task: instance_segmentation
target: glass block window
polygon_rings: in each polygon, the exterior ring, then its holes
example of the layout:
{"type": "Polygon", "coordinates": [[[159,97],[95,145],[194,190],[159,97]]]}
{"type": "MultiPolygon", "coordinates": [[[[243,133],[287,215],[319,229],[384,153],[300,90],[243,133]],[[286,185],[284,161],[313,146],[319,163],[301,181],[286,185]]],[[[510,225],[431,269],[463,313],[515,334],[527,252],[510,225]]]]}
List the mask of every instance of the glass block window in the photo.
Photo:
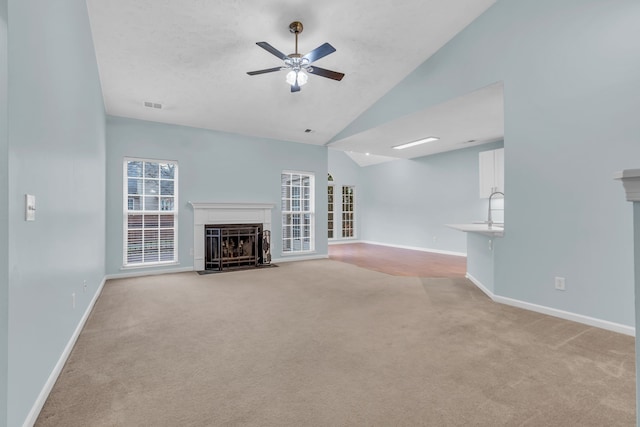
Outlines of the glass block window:
{"type": "Polygon", "coordinates": [[[344,238],[355,237],[354,221],[355,215],[355,187],[351,186],[342,186],[342,237],[344,238]]]}
{"type": "Polygon", "coordinates": [[[139,266],[177,262],[177,190],[178,176],[177,163],[170,161],[154,161],[138,159],[124,159],[124,166],[124,252],[124,266],[139,266]]]}
{"type": "Polygon", "coordinates": [[[334,236],[334,186],[329,184],[328,189],[328,238],[333,240],[334,236]]]}
{"type": "Polygon", "coordinates": [[[282,222],[282,249],[283,253],[307,252],[315,250],[314,243],[314,219],[315,215],[314,206],[314,175],[309,173],[284,171],[281,175],[281,200],[282,222]]]}

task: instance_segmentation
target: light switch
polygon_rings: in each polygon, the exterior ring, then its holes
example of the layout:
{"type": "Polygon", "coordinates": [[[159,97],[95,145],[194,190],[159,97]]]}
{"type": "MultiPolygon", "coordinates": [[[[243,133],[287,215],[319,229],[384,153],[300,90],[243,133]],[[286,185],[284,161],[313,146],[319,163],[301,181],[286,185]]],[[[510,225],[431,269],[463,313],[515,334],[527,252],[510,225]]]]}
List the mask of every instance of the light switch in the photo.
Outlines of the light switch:
{"type": "Polygon", "coordinates": [[[36,209],[35,200],[35,196],[33,195],[26,194],[25,197],[25,220],[28,221],[35,221],[35,213],[36,209]]]}

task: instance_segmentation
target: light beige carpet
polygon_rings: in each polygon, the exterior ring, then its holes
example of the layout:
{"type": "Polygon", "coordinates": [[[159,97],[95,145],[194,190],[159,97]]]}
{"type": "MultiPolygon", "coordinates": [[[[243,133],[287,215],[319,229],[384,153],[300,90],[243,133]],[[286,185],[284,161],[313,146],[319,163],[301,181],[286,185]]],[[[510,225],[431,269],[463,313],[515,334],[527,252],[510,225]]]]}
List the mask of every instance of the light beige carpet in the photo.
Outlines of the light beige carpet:
{"type": "Polygon", "coordinates": [[[425,279],[390,276],[331,260],[285,263],[277,268],[208,275],[189,273],[108,281],[62,373],[40,415],[36,426],[549,426],[635,426],[634,340],[630,337],[494,303],[464,279],[425,279]]]}

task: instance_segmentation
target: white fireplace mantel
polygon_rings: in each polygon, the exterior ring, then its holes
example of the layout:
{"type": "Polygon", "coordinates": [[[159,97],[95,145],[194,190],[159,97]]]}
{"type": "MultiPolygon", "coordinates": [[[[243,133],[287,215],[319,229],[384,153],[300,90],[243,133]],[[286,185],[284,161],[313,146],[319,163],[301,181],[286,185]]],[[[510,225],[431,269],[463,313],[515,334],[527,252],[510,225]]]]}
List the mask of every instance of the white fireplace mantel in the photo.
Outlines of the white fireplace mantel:
{"type": "Polygon", "coordinates": [[[199,271],[204,270],[205,265],[205,225],[228,224],[263,224],[263,230],[271,230],[271,224],[272,210],[275,204],[257,203],[223,203],[201,202],[189,202],[194,211],[194,246],[193,250],[194,260],[194,270],[199,271]]]}

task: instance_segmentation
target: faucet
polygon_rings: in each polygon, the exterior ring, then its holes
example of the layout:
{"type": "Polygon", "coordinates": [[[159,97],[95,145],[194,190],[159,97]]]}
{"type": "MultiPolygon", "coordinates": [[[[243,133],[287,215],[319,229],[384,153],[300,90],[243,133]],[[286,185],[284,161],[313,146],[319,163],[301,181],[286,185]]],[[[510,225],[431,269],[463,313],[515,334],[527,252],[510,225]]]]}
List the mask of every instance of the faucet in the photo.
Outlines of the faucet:
{"type": "Polygon", "coordinates": [[[503,196],[504,199],[504,193],[499,191],[496,191],[491,194],[489,198],[488,217],[487,223],[489,228],[491,228],[493,224],[492,215],[492,200],[494,196],[499,194],[503,196]]]}

